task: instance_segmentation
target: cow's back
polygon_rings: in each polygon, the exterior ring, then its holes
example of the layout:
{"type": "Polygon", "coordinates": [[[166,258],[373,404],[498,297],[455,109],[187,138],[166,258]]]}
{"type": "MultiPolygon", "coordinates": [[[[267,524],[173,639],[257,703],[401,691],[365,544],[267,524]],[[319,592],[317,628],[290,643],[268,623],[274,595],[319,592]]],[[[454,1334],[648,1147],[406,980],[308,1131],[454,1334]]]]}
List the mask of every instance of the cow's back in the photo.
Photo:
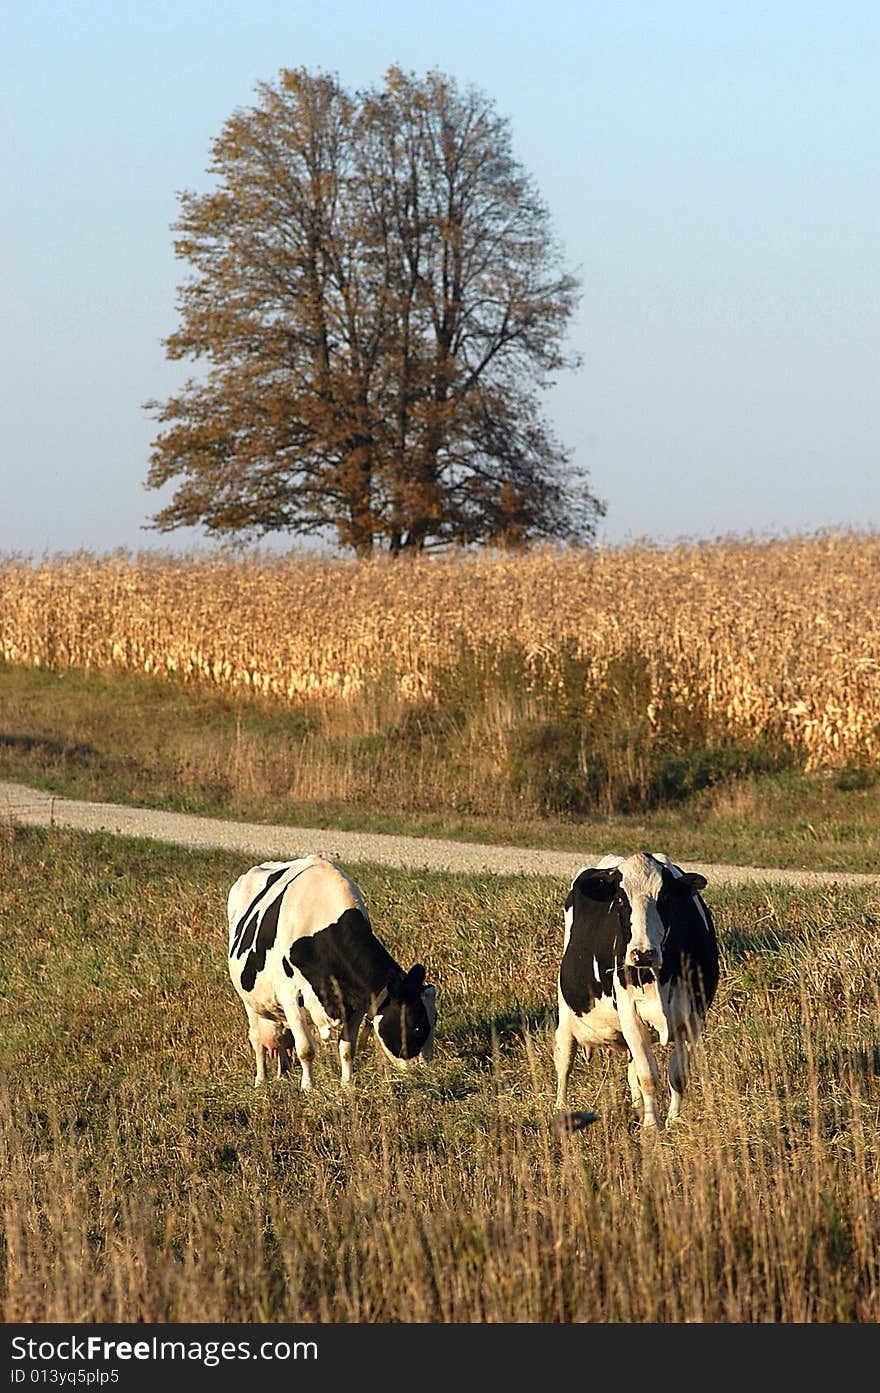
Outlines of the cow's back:
{"type": "Polygon", "coordinates": [[[316,854],[291,861],[262,863],[240,876],[229,893],[227,907],[229,930],[229,968],[233,983],[243,996],[255,993],[273,1006],[277,995],[276,986],[290,975],[284,960],[295,940],[311,937],[336,923],[351,910],[369,926],[369,918],[362,897],[351,880],[335,866],[316,854]]]}
{"type": "Polygon", "coordinates": [[[264,862],[241,875],[230,890],[227,906],[231,948],[252,914],[262,919],[278,905],[278,939],[286,951],[297,938],[312,936],[332,923],[350,908],[358,909],[369,922],[365,904],[356,886],[339,868],[317,854],[289,861],[264,862]]]}

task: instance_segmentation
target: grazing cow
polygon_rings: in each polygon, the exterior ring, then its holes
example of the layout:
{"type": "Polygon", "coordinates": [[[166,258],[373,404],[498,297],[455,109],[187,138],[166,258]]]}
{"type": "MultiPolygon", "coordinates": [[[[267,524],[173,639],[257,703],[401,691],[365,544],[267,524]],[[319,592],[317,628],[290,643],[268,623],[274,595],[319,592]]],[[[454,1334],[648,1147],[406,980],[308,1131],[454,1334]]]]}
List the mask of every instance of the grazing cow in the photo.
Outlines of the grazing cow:
{"type": "Polygon", "coordinates": [[[383,1050],[397,1067],[432,1059],[436,1014],[434,985],[425,985],[425,967],[417,963],[406,973],[374,934],[359,888],[338,867],[316,854],[295,860],[263,863],[240,876],[228,895],[229,948],[228,965],[232,983],[245,1006],[256,1063],[255,1087],[266,1081],[266,1054],[277,1055],[279,1076],[286,1073],[294,1055],[300,1061],[302,1089],[311,1088],[316,1032],[325,1042],[337,1028],[342,1085],[350,1084],[359,1031],[366,1018],[370,1021],[383,1050]]]}
{"type": "Polygon", "coordinates": [[[662,1127],[657,1111],[658,1067],[652,1051],[649,1027],[656,1031],[662,1045],[672,1044],[668,1070],[671,1099],[666,1122],[677,1120],[689,1074],[690,1058],[718,984],[719,963],[717,942],[711,913],[698,892],[708,883],[701,874],[686,874],[662,853],[603,857],[596,866],[582,868],[573,881],[565,903],[564,948],[558,978],[558,1019],[554,1047],[558,1110],[566,1107],[566,1090],[578,1044],[582,1045],[589,1060],[594,1046],[602,1045],[629,1052],[628,1080],[634,1108],[646,1129],[662,1127]]]}

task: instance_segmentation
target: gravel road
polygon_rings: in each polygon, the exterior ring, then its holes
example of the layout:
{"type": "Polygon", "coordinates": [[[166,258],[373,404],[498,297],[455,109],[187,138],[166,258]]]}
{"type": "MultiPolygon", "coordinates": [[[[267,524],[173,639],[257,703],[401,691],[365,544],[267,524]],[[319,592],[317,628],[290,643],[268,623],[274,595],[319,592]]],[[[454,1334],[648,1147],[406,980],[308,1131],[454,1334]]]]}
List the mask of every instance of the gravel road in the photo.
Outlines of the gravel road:
{"type": "MultiPolygon", "coordinates": [[[[447,872],[544,875],[570,882],[578,870],[610,849],[585,848],[577,852],[486,845],[427,838],[240,822],[108,803],[92,803],[58,796],[18,784],[0,781],[0,818],[10,824],[48,826],[148,838],[193,849],[225,849],[255,860],[290,859],[314,852],[339,862],[368,862],[407,869],[427,869],[447,872]]],[[[804,886],[837,885],[880,885],[880,874],[746,867],[687,862],[683,869],[702,872],[711,885],[738,885],[757,882],[804,886]]]]}

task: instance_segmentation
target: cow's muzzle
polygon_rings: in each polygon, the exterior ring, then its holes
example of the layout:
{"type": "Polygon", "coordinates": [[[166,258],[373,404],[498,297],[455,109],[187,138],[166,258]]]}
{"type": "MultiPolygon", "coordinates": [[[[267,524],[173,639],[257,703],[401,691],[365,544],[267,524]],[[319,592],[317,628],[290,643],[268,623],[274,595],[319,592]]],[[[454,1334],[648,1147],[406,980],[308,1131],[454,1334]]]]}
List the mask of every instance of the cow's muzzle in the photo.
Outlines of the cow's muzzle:
{"type": "Polygon", "coordinates": [[[630,948],[627,953],[626,960],[629,966],[640,968],[653,969],[660,967],[660,955],[657,950],[652,948],[642,949],[630,948]]]}

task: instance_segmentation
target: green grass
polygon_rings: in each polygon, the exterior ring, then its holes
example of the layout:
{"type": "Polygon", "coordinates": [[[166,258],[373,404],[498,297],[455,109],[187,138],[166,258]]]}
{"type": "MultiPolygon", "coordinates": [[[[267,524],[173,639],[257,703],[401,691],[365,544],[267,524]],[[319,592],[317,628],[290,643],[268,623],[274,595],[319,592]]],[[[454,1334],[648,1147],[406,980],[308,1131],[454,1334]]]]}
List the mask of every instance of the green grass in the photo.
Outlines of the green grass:
{"type": "Polygon", "coordinates": [[[572,850],[598,847],[622,850],[671,848],[681,860],[880,872],[880,782],[869,768],[808,776],[793,769],[723,779],[661,806],[625,814],[597,810],[577,816],[541,811],[532,796],[486,773],[472,733],[466,739],[443,711],[383,724],[376,712],[323,713],[293,710],[176,683],[127,675],[31,670],[0,664],[0,778],[29,782],[59,794],[274,823],[408,833],[572,850]]]}
{"type": "Polygon", "coordinates": [[[551,879],[417,874],[349,865],[365,894],[379,935],[402,964],[424,960],[439,994],[435,1063],[402,1077],[392,1073],[371,1045],[359,1053],[351,1096],[341,1094],[333,1048],[321,1051],[311,1096],[279,1081],[255,1092],[244,1014],[226,973],[224,899],[242,859],[101,836],[6,828],[0,837],[0,1111],[2,1115],[0,1319],[5,1322],[876,1322],[880,1295],[880,1056],[877,963],[880,958],[880,897],[865,891],[706,890],[722,940],[722,979],[680,1125],[647,1142],[632,1127],[623,1062],[615,1055],[575,1064],[570,1105],[598,1111],[596,1126],[563,1140],[553,1136],[552,1034],[565,886],[551,879]]]}

